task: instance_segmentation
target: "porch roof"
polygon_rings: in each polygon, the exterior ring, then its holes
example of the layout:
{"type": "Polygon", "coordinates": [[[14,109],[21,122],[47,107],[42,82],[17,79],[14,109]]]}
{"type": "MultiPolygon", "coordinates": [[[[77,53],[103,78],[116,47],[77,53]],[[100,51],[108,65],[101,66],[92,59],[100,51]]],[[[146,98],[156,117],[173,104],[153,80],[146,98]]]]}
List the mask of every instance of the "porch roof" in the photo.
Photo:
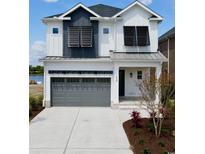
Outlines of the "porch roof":
{"type": "Polygon", "coordinates": [[[126,60],[125,61],[129,60],[140,61],[153,61],[162,62],[166,62],[169,60],[160,52],[134,52],[136,53],[132,52],[111,52],[110,58],[112,59],[110,60],[117,61],[122,61],[126,60]]]}
{"type": "Polygon", "coordinates": [[[89,61],[87,62],[94,61],[92,62],[97,61],[102,62],[107,61],[105,62],[110,61],[110,58],[109,57],[97,58],[71,58],[67,57],[55,56],[47,56],[45,57],[40,59],[40,61],[86,61],[84,62],[89,61]]]}

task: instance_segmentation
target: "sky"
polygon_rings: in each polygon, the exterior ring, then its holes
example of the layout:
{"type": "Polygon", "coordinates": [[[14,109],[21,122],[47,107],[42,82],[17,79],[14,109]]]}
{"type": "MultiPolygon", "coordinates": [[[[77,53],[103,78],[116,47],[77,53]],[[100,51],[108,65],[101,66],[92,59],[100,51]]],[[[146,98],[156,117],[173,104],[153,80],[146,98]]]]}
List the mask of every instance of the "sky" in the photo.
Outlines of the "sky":
{"type": "MultiPolygon", "coordinates": [[[[45,43],[46,33],[46,25],[43,24],[41,20],[44,17],[64,12],[76,4],[80,2],[86,5],[87,6],[89,6],[97,4],[105,4],[121,8],[123,8],[136,0],[30,0],[29,7],[29,64],[32,65],[43,65],[38,60],[46,55],[46,47],[45,43]]],[[[175,26],[175,0],[138,0],[140,1],[146,5],[159,14],[164,18],[163,22],[159,24],[159,36],[166,32],[175,26]]]]}

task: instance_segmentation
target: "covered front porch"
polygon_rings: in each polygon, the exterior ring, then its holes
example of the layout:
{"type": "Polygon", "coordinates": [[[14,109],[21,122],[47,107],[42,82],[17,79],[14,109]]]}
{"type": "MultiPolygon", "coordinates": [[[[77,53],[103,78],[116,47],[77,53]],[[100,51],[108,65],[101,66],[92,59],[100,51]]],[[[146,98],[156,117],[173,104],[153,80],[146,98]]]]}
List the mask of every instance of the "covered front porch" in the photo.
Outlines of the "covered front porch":
{"type": "MultiPolygon", "coordinates": [[[[164,59],[163,60],[164,56],[160,54],[163,57],[156,57],[159,59],[133,59],[133,58],[132,54],[129,54],[127,58],[123,60],[121,59],[117,59],[117,56],[115,56],[114,63],[113,86],[114,90],[113,89],[112,107],[121,108],[121,107],[128,108],[136,108],[142,107],[143,109],[143,104],[142,106],[143,101],[141,93],[139,89],[139,84],[143,79],[148,78],[154,77],[155,79],[159,79],[161,74],[162,64],[162,62],[166,60],[166,58],[164,59]]],[[[156,94],[155,99],[156,101],[160,99],[158,97],[156,94]]],[[[147,54],[146,58],[147,57],[152,56],[147,54]]],[[[121,53],[117,53],[121,56],[122,57],[121,53]]]]}

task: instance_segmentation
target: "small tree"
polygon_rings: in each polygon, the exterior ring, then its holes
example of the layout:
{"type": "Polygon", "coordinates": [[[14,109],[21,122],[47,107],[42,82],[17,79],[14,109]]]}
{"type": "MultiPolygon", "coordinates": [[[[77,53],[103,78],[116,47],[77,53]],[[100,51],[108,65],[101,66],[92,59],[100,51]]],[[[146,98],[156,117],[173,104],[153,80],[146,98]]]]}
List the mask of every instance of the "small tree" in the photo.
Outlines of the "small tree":
{"type": "Polygon", "coordinates": [[[152,119],[155,130],[155,134],[158,138],[161,134],[162,125],[165,117],[166,116],[167,104],[169,100],[173,95],[175,90],[175,88],[174,84],[170,78],[166,77],[166,78],[161,76],[159,79],[151,78],[150,79],[148,75],[144,75],[146,76],[139,85],[139,89],[141,93],[142,97],[142,104],[145,105],[145,109],[150,113],[150,116],[152,119]]]}

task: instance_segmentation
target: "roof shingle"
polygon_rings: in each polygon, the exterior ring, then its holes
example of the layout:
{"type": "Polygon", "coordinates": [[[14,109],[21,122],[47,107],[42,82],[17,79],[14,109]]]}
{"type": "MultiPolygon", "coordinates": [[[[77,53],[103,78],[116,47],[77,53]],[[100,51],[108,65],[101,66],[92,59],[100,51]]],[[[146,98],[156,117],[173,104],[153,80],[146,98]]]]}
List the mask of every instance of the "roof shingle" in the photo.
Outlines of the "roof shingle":
{"type": "MultiPolygon", "coordinates": [[[[96,4],[98,5],[94,5],[89,7],[87,7],[96,13],[103,17],[111,17],[121,11],[122,9],[115,7],[107,5],[101,4],[96,4]]],[[[60,14],[57,14],[45,17],[46,18],[52,18],[61,16],[63,13],[58,13],[60,14]]]]}
{"type": "Polygon", "coordinates": [[[175,27],[174,27],[159,37],[159,40],[160,42],[167,39],[167,38],[171,38],[175,36],[175,27]]]}
{"type": "Polygon", "coordinates": [[[122,9],[115,7],[107,5],[101,4],[96,4],[98,5],[94,5],[89,7],[90,9],[98,14],[103,17],[111,17],[121,11],[122,9]]]}

